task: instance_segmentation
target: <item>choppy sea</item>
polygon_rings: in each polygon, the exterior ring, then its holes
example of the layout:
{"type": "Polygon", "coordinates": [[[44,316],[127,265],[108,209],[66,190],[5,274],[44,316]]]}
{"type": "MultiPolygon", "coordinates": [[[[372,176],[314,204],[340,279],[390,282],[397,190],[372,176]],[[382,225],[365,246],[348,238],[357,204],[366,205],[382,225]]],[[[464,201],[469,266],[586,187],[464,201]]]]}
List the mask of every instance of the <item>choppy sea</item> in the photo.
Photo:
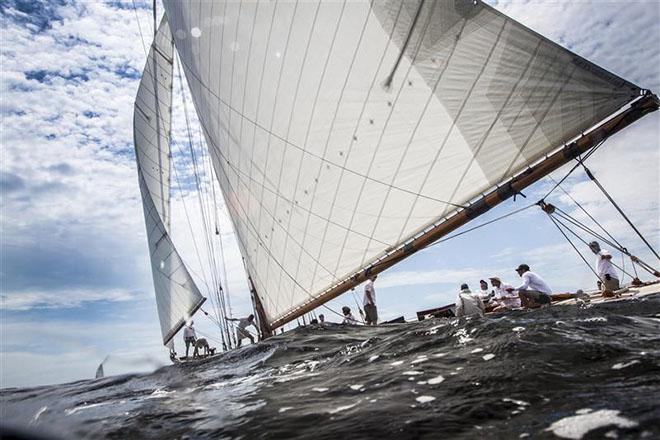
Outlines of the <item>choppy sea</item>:
{"type": "Polygon", "coordinates": [[[0,394],[4,427],[11,426],[18,435],[62,439],[255,439],[304,438],[341,440],[356,438],[557,439],[660,439],[660,295],[635,300],[588,306],[555,306],[543,310],[521,311],[479,319],[439,319],[374,327],[306,327],[195,364],[173,365],[145,375],[125,375],[29,389],[4,389],[0,394]]]}

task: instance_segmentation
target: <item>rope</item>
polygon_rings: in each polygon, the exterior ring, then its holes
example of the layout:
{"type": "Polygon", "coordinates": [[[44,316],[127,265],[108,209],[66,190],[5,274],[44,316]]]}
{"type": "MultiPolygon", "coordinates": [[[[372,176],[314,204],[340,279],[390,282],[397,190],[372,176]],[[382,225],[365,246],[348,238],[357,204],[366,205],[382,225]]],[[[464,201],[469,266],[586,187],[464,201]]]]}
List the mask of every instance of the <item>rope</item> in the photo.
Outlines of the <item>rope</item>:
{"type": "MultiPolygon", "coordinates": [[[[550,214],[547,215],[560,232],[573,248],[583,261],[591,271],[599,280],[603,281],[601,278],[587,261],[570,239],[562,229],[559,225],[561,222],[557,220],[550,214]]],[[[563,223],[562,226],[567,227],[563,223]]],[[[571,230],[567,228],[567,230],[571,230]]]]}
{"type": "Polygon", "coordinates": [[[660,255],[651,245],[636,227],[615,201],[613,199],[598,180],[586,166],[581,160],[580,163],[583,167],[587,175],[596,185],[603,193],[630,226],[656,257],[660,261],[660,255]]]}

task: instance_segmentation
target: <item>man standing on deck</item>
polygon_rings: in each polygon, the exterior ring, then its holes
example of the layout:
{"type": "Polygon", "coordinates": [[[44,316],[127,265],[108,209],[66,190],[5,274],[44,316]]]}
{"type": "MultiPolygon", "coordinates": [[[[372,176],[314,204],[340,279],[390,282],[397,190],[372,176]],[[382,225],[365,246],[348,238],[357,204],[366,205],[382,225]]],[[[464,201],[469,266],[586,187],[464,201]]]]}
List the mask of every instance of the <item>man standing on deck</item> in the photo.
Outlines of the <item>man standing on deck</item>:
{"type": "Polygon", "coordinates": [[[196,334],[193,326],[194,322],[192,320],[184,327],[183,336],[186,348],[186,359],[188,356],[190,344],[194,347],[196,339],[196,334]]]}
{"type": "Polygon", "coordinates": [[[478,295],[471,292],[467,284],[461,284],[461,290],[456,301],[456,306],[455,313],[456,317],[469,316],[478,316],[483,317],[485,308],[482,300],[478,295]]]}
{"type": "Polygon", "coordinates": [[[377,278],[377,275],[373,275],[365,285],[364,290],[363,305],[366,317],[365,318],[365,325],[376,325],[378,320],[377,309],[375,301],[375,291],[374,282],[377,278]]]}
{"type": "Polygon", "coordinates": [[[240,348],[242,343],[242,339],[247,338],[254,344],[254,338],[249,331],[246,330],[247,327],[251,325],[256,329],[257,328],[254,321],[254,315],[250,314],[247,318],[230,318],[224,317],[228,321],[237,321],[238,323],[236,331],[237,344],[237,348],[240,348]]]}
{"type": "Polygon", "coordinates": [[[614,292],[620,288],[620,283],[615,268],[611,261],[612,257],[608,250],[601,249],[598,242],[594,241],[589,243],[589,247],[593,253],[597,255],[596,271],[601,282],[601,290],[614,292]]]}
{"type": "Polygon", "coordinates": [[[520,298],[522,307],[527,308],[537,308],[551,303],[552,290],[544,280],[539,276],[531,271],[527,264],[520,264],[516,270],[519,276],[523,279],[523,283],[514,289],[508,289],[509,292],[517,291],[520,298]]]}

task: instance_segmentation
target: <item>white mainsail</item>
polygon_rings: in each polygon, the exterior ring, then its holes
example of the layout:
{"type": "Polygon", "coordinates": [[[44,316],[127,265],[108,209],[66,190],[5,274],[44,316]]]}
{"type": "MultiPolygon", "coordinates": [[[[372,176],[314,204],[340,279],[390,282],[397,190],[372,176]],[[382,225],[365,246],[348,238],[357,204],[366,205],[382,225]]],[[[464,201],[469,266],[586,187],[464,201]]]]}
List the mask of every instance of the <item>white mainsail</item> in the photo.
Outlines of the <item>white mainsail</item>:
{"type": "Polygon", "coordinates": [[[515,175],[639,97],[642,90],[548,40],[477,0],[405,1],[181,1],[164,0],[166,12],[245,261],[269,326],[276,326],[296,317],[310,303],[324,298],[333,287],[355,275],[488,190],[515,175]]]}
{"type": "Polygon", "coordinates": [[[170,141],[172,94],[173,50],[172,37],[167,21],[163,19],[150,49],[134,106],[134,139],[139,181],[143,204],[157,306],[163,340],[165,346],[206,299],[202,296],[169,237],[170,209],[170,141]]]}

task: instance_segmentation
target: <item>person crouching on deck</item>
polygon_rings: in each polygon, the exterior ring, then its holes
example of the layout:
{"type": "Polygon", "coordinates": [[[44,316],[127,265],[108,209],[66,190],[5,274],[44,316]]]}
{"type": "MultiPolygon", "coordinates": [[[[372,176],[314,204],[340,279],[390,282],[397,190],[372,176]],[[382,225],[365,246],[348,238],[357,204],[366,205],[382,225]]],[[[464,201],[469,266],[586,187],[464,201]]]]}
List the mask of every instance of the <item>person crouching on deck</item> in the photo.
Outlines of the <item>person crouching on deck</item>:
{"type": "Polygon", "coordinates": [[[537,308],[551,303],[552,290],[544,280],[538,275],[532,272],[527,264],[520,264],[516,270],[519,276],[523,279],[523,283],[514,289],[507,289],[512,292],[517,291],[520,298],[522,307],[527,308],[537,308]]]}
{"type": "Polygon", "coordinates": [[[378,278],[374,274],[365,285],[364,290],[363,305],[366,317],[365,318],[365,325],[376,325],[378,320],[377,309],[375,299],[376,298],[375,293],[374,281],[378,278]]]}
{"type": "Polygon", "coordinates": [[[603,292],[610,291],[612,293],[620,288],[620,282],[618,278],[618,275],[611,261],[612,257],[608,250],[600,248],[599,243],[594,241],[588,245],[592,252],[597,255],[596,269],[601,285],[599,289],[603,292]]]}
{"type": "Polygon", "coordinates": [[[482,300],[478,295],[471,292],[467,284],[462,284],[459,294],[456,301],[456,308],[455,313],[456,317],[469,316],[484,316],[484,304],[482,300]]]}
{"type": "Polygon", "coordinates": [[[342,324],[347,325],[358,325],[358,322],[354,316],[352,315],[351,310],[348,306],[343,306],[342,309],[342,313],[344,317],[342,324]]]}
{"type": "Polygon", "coordinates": [[[493,310],[497,312],[502,311],[509,310],[522,307],[519,295],[512,292],[514,287],[509,284],[502,282],[499,277],[492,277],[488,279],[495,290],[495,296],[494,300],[497,305],[493,310]]]}
{"type": "Polygon", "coordinates": [[[237,347],[241,347],[242,339],[248,338],[253,345],[255,343],[254,338],[246,328],[251,325],[257,330],[254,320],[254,315],[250,314],[247,318],[229,318],[225,317],[226,320],[231,321],[237,321],[238,323],[236,331],[236,337],[238,342],[237,347]]]}
{"type": "Polygon", "coordinates": [[[186,359],[188,356],[189,348],[192,345],[194,349],[196,338],[196,334],[193,326],[194,322],[191,320],[184,328],[183,335],[184,341],[186,348],[186,359]]]}

